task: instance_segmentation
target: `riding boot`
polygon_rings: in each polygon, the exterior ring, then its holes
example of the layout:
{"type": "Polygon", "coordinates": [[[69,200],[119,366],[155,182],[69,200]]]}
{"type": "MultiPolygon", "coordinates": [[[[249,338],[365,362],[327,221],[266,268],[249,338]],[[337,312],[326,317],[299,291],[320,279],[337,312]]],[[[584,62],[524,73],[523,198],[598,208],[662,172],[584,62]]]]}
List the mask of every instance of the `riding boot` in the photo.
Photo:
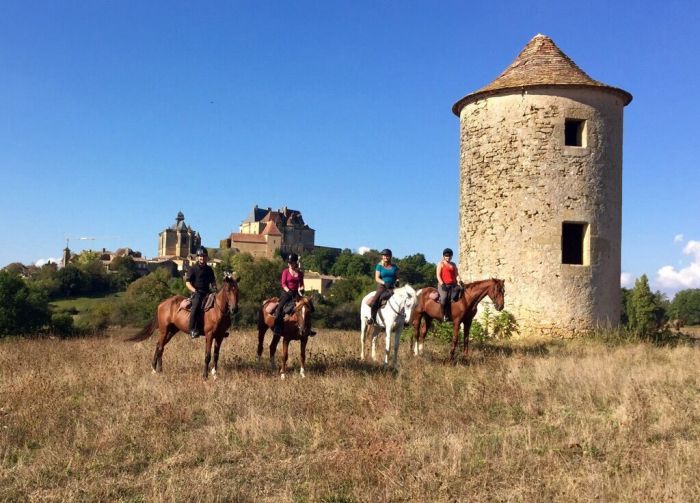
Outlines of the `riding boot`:
{"type": "Polygon", "coordinates": [[[449,302],[443,305],[443,322],[450,321],[450,307],[451,307],[449,302]]]}
{"type": "Polygon", "coordinates": [[[281,317],[277,318],[276,318],[274,323],[273,330],[274,335],[280,336],[282,332],[283,323],[283,319],[281,317]]]}
{"type": "Polygon", "coordinates": [[[376,317],[378,309],[378,306],[373,304],[371,307],[371,315],[367,322],[368,325],[372,325],[376,323],[376,317]]]}

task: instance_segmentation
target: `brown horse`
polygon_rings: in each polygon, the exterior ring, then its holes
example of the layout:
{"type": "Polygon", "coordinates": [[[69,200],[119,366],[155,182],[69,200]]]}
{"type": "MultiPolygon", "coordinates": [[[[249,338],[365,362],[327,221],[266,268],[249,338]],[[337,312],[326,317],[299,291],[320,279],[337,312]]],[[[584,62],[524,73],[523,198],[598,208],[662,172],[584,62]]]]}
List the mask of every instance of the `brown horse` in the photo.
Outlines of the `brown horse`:
{"type": "MultiPolygon", "coordinates": [[[[282,360],[279,369],[281,379],[285,378],[289,344],[293,340],[299,340],[301,345],[300,352],[301,367],[300,372],[301,377],[305,377],[305,355],[311,324],[311,315],[314,311],[313,301],[309,298],[304,296],[298,298],[295,304],[294,311],[290,316],[285,316],[281,335],[274,335],[270,344],[270,367],[273,371],[275,367],[275,353],[280,337],[283,341],[282,360]]],[[[259,311],[258,324],[258,336],[257,359],[260,363],[263,350],[264,337],[268,329],[273,329],[275,321],[274,313],[271,304],[277,302],[278,298],[272,298],[264,301],[259,311]]]]}
{"type": "MultiPolygon", "coordinates": [[[[231,323],[231,315],[238,311],[238,304],[239,292],[236,280],[226,273],[222,287],[216,295],[214,306],[204,313],[205,355],[203,377],[208,378],[212,342],[215,341],[213,366],[211,370],[212,375],[215,380],[221,344],[231,323]]],[[[179,330],[188,334],[188,328],[190,312],[179,307],[185,297],[177,295],[169,298],[160,303],[157,309],[156,318],[139,332],[126,340],[131,341],[142,341],[150,337],[156,328],[160,328],[160,336],[155,351],[152,364],[153,372],[161,372],[164,347],[179,330]]]]}
{"type": "MultiPolygon", "coordinates": [[[[469,333],[472,321],[477,312],[477,304],[487,296],[491,299],[497,311],[501,311],[504,306],[504,280],[494,278],[465,284],[462,296],[456,301],[451,303],[451,318],[453,325],[452,347],[449,358],[454,361],[456,347],[458,343],[460,325],[464,323],[464,358],[468,358],[469,333]]],[[[411,322],[415,330],[411,340],[414,356],[422,353],[425,337],[434,319],[442,320],[442,306],[433,298],[437,292],[436,288],[426,287],[419,292],[417,305],[414,309],[411,322]]]]}

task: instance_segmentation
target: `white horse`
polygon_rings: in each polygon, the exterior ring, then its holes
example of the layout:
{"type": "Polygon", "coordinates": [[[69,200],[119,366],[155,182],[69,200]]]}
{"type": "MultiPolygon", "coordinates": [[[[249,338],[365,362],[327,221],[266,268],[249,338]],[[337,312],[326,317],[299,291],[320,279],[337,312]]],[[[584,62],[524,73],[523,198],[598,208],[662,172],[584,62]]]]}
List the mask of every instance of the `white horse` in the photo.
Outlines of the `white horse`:
{"type": "Polygon", "coordinates": [[[416,303],[416,292],[409,284],[396,289],[383,308],[378,311],[375,324],[371,325],[367,323],[371,316],[371,306],[366,302],[374,296],[374,292],[369,293],[362,299],[360,312],[361,324],[360,341],[361,349],[360,356],[361,360],[365,360],[365,336],[371,331],[371,351],[372,359],[376,360],[375,346],[378,333],[383,328],[385,332],[385,349],[384,364],[387,365],[390,350],[391,334],[394,333],[394,345],[393,366],[398,367],[398,349],[402,330],[406,322],[411,319],[412,311],[416,303]]]}

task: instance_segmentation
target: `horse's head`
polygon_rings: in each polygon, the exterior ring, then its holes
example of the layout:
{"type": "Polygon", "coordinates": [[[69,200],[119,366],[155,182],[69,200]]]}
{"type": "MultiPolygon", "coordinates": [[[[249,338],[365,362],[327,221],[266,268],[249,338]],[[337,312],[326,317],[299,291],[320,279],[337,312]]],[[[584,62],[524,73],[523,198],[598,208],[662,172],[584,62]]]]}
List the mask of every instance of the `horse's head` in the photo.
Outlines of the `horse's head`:
{"type": "Polygon", "coordinates": [[[308,334],[311,328],[311,315],[315,309],[311,298],[302,296],[297,301],[295,307],[295,313],[300,337],[308,336],[308,334]]]}
{"type": "Polygon", "coordinates": [[[492,283],[489,288],[487,293],[497,311],[501,311],[504,307],[504,297],[505,291],[504,284],[504,280],[500,279],[492,278],[491,281],[492,283]]]}
{"type": "Polygon", "coordinates": [[[237,313],[239,308],[239,292],[236,273],[231,273],[225,272],[223,280],[222,293],[224,297],[225,304],[227,305],[231,315],[237,313]]]}
{"type": "Polygon", "coordinates": [[[399,311],[404,317],[405,323],[407,323],[411,318],[414,307],[415,308],[417,301],[417,294],[413,287],[407,284],[402,287],[398,288],[394,292],[394,296],[399,305],[399,311]]]}

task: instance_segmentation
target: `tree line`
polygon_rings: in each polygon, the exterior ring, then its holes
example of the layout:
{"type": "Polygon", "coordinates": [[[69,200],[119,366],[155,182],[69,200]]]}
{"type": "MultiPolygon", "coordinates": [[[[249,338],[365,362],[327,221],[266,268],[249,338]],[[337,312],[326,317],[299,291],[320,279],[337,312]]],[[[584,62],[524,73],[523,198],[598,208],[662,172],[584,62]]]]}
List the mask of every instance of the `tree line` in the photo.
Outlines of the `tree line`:
{"type": "MultiPolygon", "coordinates": [[[[107,271],[95,252],[86,251],[76,256],[70,264],[60,270],[54,263],[38,267],[12,263],[0,271],[0,335],[34,333],[41,330],[62,335],[100,331],[110,325],[139,325],[151,319],[159,302],[173,295],[188,295],[182,277],[162,268],[141,277],[132,258],[127,256],[115,258],[107,271]],[[73,309],[62,310],[52,307],[52,302],[65,298],[89,296],[104,296],[115,295],[77,314],[73,309]]],[[[321,249],[302,256],[302,267],[306,270],[340,277],[325,295],[314,294],[316,327],[354,329],[359,327],[358,305],[364,295],[374,289],[374,268],[381,258],[375,249],[361,255],[348,250],[321,249]]],[[[631,289],[622,288],[622,307],[621,324],[628,332],[637,336],[651,336],[661,330],[668,320],[679,319],[687,325],[700,325],[700,289],[682,290],[670,302],[661,292],[651,292],[646,275],[642,275],[631,289]]],[[[280,295],[279,275],[286,265],[280,256],[270,259],[253,257],[249,254],[222,250],[215,255],[222,263],[214,268],[219,284],[224,272],[235,272],[239,279],[241,309],[234,320],[234,326],[250,326],[256,324],[258,308],[264,299],[280,295]]],[[[422,252],[394,260],[400,268],[401,281],[417,288],[436,285],[435,264],[427,261],[422,252]]]]}

